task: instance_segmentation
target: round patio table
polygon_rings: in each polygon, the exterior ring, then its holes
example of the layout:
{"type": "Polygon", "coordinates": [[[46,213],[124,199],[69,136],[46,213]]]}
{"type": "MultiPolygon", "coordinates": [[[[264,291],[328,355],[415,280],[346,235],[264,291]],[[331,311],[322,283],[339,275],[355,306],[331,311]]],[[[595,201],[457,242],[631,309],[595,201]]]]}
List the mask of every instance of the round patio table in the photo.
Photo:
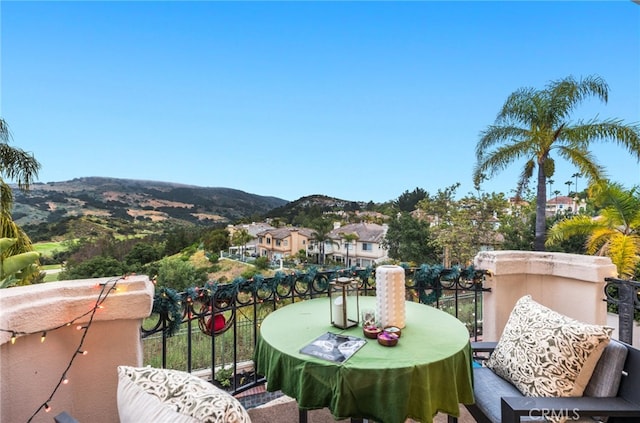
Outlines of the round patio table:
{"type": "MultiPolygon", "coordinates": [[[[434,416],[440,412],[459,417],[459,403],[474,403],[469,332],[457,318],[433,307],[413,302],[406,302],[406,325],[396,346],[386,347],[378,344],[377,340],[364,338],[361,325],[343,330],[330,325],[328,297],[298,302],[281,308],[268,315],[261,325],[254,358],[257,372],[267,378],[267,391],[281,390],[285,394],[294,398],[301,410],[328,408],[336,419],[355,418],[367,418],[382,423],[403,423],[408,417],[421,422],[432,422],[434,416]],[[301,353],[300,349],[327,332],[356,336],[367,340],[366,344],[341,364],[301,353]]],[[[360,297],[360,308],[375,308],[375,297],[360,297]]]]}

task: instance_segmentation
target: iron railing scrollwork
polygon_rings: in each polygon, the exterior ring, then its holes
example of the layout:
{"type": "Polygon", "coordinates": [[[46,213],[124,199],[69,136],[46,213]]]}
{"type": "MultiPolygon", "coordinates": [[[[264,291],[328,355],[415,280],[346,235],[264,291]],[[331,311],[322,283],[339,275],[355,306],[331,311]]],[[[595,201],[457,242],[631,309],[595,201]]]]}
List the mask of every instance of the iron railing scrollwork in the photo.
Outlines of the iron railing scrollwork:
{"type": "Polygon", "coordinates": [[[639,296],[640,286],[640,282],[614,278],[605,278],[605,283],[604,291],[607,303],[613,306],[618,315],[619,322],[618,339],[632,345],[633,337],[634,319],[636,311],[640,311],[640,300],[639,296]]]}
{"type": "MultiPolygon", "coordinates": [[[[331,280],[344,276],[357,279],[360,295],[375,295],[375,269],[371,267],[322,270],[311,267],[306,272],[294,271],[279,271],[271,278],[257,274],[250,279],[238,278],[229,283],[208,282],[202,287],[189,288],[179,293],[167,287],[158,288],[155,293],[152,316],[143,323],[142,334],[146,356],[148,348],[154,355],[161,354],[161,360],[157,365],[181,369],[191,372],[195,369],[209,369],[211,381],[218,380],[223,373],[240,374],[241,363],[251,362],[261,322],[271,312],[292,303],[328,295],[328,287],[331,280]],[[195,358],[205,343],[210,358],[195,358]],[[168,363],[168,355],[183,357],[179,365],[168,363]],[[184,338],[184,342],[175,347],[169,338],[184,338]],[[147,347],[147,342],[152,341],[162,346],[155,348],[147,347]],[[170,342],[172,348],[180,351],[169,351],[170,342]]],[[[490,290],[483,286],[485,271],[472,268],[465,268],[422,265],[416,268],[404,266],[407,300],[432,305],[453,314],[466,324],[471,336],[476,339],[481,334],[482,294],[490,290]]],[[[240,381],[234,377],[228,388],[234,395],[264,382],[260,375],[249,372],[249,376],[240,381]]]]}

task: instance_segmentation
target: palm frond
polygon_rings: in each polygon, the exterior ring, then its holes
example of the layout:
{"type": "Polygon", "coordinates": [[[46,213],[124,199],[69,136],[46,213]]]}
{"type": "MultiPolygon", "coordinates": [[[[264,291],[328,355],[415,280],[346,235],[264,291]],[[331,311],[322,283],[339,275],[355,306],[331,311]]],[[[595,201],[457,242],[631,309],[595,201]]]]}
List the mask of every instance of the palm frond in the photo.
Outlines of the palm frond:
{"type": "Polygon", "coordinates": [[[624,124],[622,120],[615,119],[601,120],[593,119],[585,123],[579,122],[567,131],[567,137],[573,140],[585,143],[594,142],[613,142],[624,148],[633,155],[636,159],[640,159],[640,125],[634,125],[624,124]]]}
{"type": "Polygon", "coordinates": [[[598,76],[588,76],[577,81],[572,75],[563,79],[551,81],[546,87],[545,92],[549,96],[550,104],[549,108],[557,119],[565,120],[574,109],[579,104],[588,97],[595,97],[606,103],[608,99],[608,86],[606,82],[598,76]]]}
{"type": "Polygon", "coordinates": [[[558,222],[549,229],[547,236],[546,245],[551,246],[571,237],[578,235],[590,235],[596,230],[602,227],[601,222],[586,215],[577,215],[571,218],[562,220],[558,222]]]}
{"type": "Polygon", "coordinates": [[[601,188],[597,193],[595,199],[596,203],[602,207],[601,214],[608,222],[609,227],[618,227],[618,229],[626,233],[630,227],[630,223],[640,211],[640,203],[637,198],[632,192],[626,191],[618,184],[610,184],[601,188]],[[621,226],[625,229],[620,228],[621,226]]]}
{"type": "Polygon", "coordinates": [[[618,233],[614,230],[603,226],[604,227],[599,227],[593,231],[586,241],[586,250],[587,254],[605,255],[608,250],[608,244],[611,238],[618,233]]]}
{"type": "Polygon", "coordinates": [[[519,176],[516,189],[516,196],[519,198],[533,175],[533,171],[535,170],[536,165],[534,160],[528,160],[519,176]]]}
{"type": "Polygon", "coordinates": [[[519,89],[511,94],[505,102],[496,119],[496,123],[501,123],[516,122],[529,124],[529,122],[537,120],[537,114],[538,110],[535,104],[535,98],[538,94],[538,90],[528,87],[519,89]]]}
{"type": "Polygon", "coordinates": [[[527,129],[515,126],[497,126],[493,125],[488,127],[485,131],[481,132],[481,137],[476,146],[476,156],[479,160],[492,146],[505,142],[516,143],[529,141],[531,137],[529,130],[527,129]]]}
{"type": "Polygon", "coordinates": [[[637,254],[638,248],[640,245],[640,240],[637,236],[633,235],[618,234],[610,239],[608,255],[616,266],[620,277],[627,279],[631,278],[634,274],[636,266],[639,262],[640,258],[637,254]]]}
{"type": "Polygon", "coordinates": [[[0,118],[0,142],[5,143],[9,142],[9,141],[11,137],[11,133],[9,129],[8,125],[4,119],[0,118]]]}
{"type": "Polygon", "coordinates": [[[593,182],[605,179],[606,177],[606,172],[603,166],[599,164],[596,157],[589,151],[574,144],[568,145],[557,145],[555,148],[559,156],[572,163],[586,179],[593,182]]]}
{"type": "Polygon", "coordinates": [[[0,144],[0,173],[7,178],[15,181],[18,185],[20,189],[28,189],[38,174],[40,168],[40,164],[33,155],[18,148],[12,147],[8,144],[4,142],[0,144]]]}

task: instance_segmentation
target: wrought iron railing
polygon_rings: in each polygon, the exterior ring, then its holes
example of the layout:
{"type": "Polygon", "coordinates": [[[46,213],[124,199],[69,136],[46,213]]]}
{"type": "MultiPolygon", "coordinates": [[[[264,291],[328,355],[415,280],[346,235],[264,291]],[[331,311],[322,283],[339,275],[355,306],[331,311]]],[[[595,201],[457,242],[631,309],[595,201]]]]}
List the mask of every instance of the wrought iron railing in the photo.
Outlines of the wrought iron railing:
{"type": "Polygon", "coordinates": [[[618,335],[618,339],[631,345],[633,340],[633,331],[635,316],[640,313],[640,299],[639,295],[640,289],[640,283],[636,281],[626,280],[614,278],[605,278],[606,283],[604,289],[607,303],[618,315],[619,322],[618,335]]]}
{"type": "MultiPolygon", "coordinates": [[[[158,288],[155,295],[152,316],[143,323],[142,335],[144,344],[145,364],[166,368],[175,368],[194,373],[204,369],[205,377],[217,382],[235,395],[264,382],[263,378],[252,371],[252,360],[261,322],[269,313],[291,303],[328,295],[329,281],[339,277],[349,277],[358,280],[360,295],[375,295],[375,270],[371,268],[353,268],[321,271],[311,267],[304,273],[298,271],[278,272],[272,277],[267,278],[257,275],[250,279],[238,278],[230,283],[209,282],[202,287],[190,288],[180,293],[168,288],[158,288]]],[[[490,290],[483,287],[485,272],[471,267],[465,269],[423,265],[416,268],[405,267],[407,300],[432,305],[458,317],[469,328],[470,336],[476,340],[482,331],[482,293],[490,290]]]]}

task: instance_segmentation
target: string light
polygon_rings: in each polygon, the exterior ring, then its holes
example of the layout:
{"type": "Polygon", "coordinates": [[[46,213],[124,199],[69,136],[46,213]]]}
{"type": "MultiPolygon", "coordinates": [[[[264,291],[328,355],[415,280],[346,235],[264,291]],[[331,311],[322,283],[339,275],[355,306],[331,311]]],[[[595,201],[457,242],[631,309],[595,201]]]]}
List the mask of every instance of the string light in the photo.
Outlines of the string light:
{"type": "Polygon", "coordinates": [[[96,284],[101,290],[93,307],[83,314],[67,322],[55,327],[49,328],[41,332],[40,331],[30,333],[0,328],[0,332],[6,332],[11,333],[11,337],[10,341],[12,345],[16,343],[18,336],[33,335],[40,332],[41,336],[40,341],[44,342],[48,332],[73,325],[78,321],[88,316],[88,320],[86,324],[76,326],[76,330],[84,330],[78,346],[57,384],[48,398],[41,404],[26,422],[30,423],[42,409],[47,413],[51,411],[50,403],[61,385],[67,385],[69,381],[67,374],[75,359],[79,355],[88,355],[88,350],[81,348],[83,347],[88,330],[93,322],[96,312],[104,308],[103,304],[110,292],[117,290],[116,286],[119,280],[124,279],[124,277],[118,277],[107,281],[103,283],[96,284]]]}

